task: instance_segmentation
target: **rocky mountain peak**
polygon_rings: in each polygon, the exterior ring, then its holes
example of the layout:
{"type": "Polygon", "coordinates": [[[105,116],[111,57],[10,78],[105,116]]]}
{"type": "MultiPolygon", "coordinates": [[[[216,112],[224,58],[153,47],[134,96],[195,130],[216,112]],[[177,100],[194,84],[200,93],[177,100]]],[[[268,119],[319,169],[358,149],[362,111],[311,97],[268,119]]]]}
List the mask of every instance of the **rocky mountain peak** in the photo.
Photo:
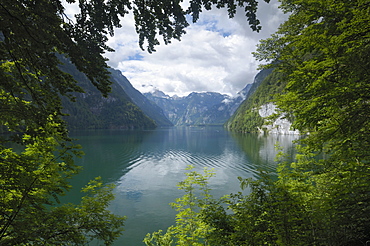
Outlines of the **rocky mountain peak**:
{"type": "Polygon", "coordinates": [[[248,86],[239,93],[237,97],[231,97],[226,94],[222,94],[215,92],[191,92],[188,96],[182,97],[175,96],[171,97],[158,90],[148,93],[143,93],[147,98],[155,103],[162,108],[164,113],[174,125],[223,125],[235,111],[244,99],[250,87],[248,86]]]}

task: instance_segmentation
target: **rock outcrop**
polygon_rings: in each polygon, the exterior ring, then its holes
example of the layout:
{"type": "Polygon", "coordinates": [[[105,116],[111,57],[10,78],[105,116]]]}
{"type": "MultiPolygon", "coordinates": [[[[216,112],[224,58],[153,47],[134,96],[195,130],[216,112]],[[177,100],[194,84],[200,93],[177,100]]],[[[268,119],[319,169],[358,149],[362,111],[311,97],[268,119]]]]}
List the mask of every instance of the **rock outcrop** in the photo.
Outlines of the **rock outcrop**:
{"type": "MultiPolygon", "coordinates": [[[[286,120],[285,114],[281,114],[274,119],[270,121],[266,120],[271,124],[265,124],[260,128],[258,128],[259,132],[264,133],[274,134],[291,135],[298,135],[301,133],[297,130],[292,129],[292,124],[287,118],[286,120]]],[[[266,119],[268,117],[273,115],[277,113],[277,108],[275,104],[270,102],[261,106],[258,111],[258,112],[261,117],[266,119]]]]}

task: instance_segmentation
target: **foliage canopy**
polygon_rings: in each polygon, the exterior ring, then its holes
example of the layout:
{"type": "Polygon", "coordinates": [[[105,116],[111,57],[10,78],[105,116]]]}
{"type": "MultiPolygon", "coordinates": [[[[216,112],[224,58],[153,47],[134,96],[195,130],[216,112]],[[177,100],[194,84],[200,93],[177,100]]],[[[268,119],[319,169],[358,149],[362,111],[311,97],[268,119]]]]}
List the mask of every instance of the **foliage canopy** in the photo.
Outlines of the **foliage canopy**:
{"type": "MultiPolygon", "coordinates": [[[[282,111],[292,116],[294,128],[299,130],[305,136],[300,142],[297,158],[294,162],[281,164],[278,182],[274,183],[272,187],[284,187],[284,191],[292,198],[280,202],[285,205],[289,200],[300,207],[302,212],[299,217],[303,223],[296,228],[288,231],[291,236],[297,236],[304,245],[356,245],[365,244],[370,237],[370,223],[369,208],[370,195],[369,182],[370,112],[369,100],[370,92],[369,82],[370,8],[369,1],[363,0],[350,1],[290,0],[281,0],[281,9],[290,14],[289,19],[279,27],[278,31],[269,38],[261,41],[255,54],[257,59],[267,61],[265,68],[275,68],[274,73],[278,73],[280,84],[284,84],[284,89],[274,100],[282,111]]],[[[282,243],[282,245],[299,245],[297,241],[293,243],[282,243]]],[[[266,190],[272,190],[270,186],[266,190]]]]}

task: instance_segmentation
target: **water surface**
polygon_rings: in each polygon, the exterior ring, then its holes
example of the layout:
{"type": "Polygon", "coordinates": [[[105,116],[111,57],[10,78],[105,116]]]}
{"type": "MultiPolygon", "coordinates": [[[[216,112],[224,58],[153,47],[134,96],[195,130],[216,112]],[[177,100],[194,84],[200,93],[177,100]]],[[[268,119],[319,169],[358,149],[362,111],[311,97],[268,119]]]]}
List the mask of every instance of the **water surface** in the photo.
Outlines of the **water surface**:
{"type": "Polygon", "coordinates": [[[213,168],[216,175],[210,181],[210,186],[213,190],[212,194],[216,197],[239,191],[238,175],[244,178],[253,177],[258,179],[259,170],[267,170],[274,174],[276,166],[274,159],[277,152],[274,144],[279,143],[286,151],[291,151],[292,147],[291,142],[296,137],[292,136],[260,136],[253,134],[238,134],[229,132],[220,127],[173,127],[146,131],[142,130],[132,131],[109,130],[95,131],[82,131],[73,133],[73,137],[78,138],[86,155],[81,159],[77,160],[77,164],[82,165],[84,170],[71,181],[74,189],[67,197],[68,201],[78,202],[81,196],[78,190],[90,180],[97,176],[101,176],[106,183],[112,183],[116,184],[115,194],[116,198],[109,207],[114,213],[127,216],[124,235],[114,244],[130,246],[143,245],[142,241],[146,234],[160,229],[164,230],[173,223],[175,213],[168,204],[184,194],[177,187],[177,183],[185,178],[185,168],[189,165],[194,165],[196,171],[201,172],[204,167],[213,168]]]}

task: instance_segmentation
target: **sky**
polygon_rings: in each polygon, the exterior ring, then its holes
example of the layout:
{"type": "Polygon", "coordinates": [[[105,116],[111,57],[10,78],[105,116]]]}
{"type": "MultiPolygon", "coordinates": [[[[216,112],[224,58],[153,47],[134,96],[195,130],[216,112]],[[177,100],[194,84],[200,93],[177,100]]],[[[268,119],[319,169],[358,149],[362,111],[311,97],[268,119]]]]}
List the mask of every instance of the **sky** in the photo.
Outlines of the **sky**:
{"type": "MultiPolygon", "coordinates": [[[[156,51],[151,54],[140,49],[132,15],[125,16],[122,21],[122,28],[116,29],[114,36],[109,38],[108,45],[113,48],[116,52],[104,54],[109,59],[108,65],[121,71],[128,79],[135,88],[144,93],[156,89],[160,90],[169,95],[185,96],[192,92],[217,92],[234,96],[248,84],[253,82],[253,78],[258,72],[257,68],[259,63],[254,58],[251,52],[255,51],[259,40],[267,38],[276,31],[278,27],[287,17],[278,8],[278,0],[271,0],[269,4],[261,1],[258,8],[257,17],[261,20],[262,30],[258,33],[252,31],[247,22],[244,12],[241,8],[233,19],[229,19],[225,9],[214,9],[202,12],[197,23],[191,25],[186,29],[186,33],[180,41],[174,40],[168,45],[162,44],[156,47],[156,51]]],[[[66,14],[73,14],[73,6],[67,6],[66,14]]]]}

